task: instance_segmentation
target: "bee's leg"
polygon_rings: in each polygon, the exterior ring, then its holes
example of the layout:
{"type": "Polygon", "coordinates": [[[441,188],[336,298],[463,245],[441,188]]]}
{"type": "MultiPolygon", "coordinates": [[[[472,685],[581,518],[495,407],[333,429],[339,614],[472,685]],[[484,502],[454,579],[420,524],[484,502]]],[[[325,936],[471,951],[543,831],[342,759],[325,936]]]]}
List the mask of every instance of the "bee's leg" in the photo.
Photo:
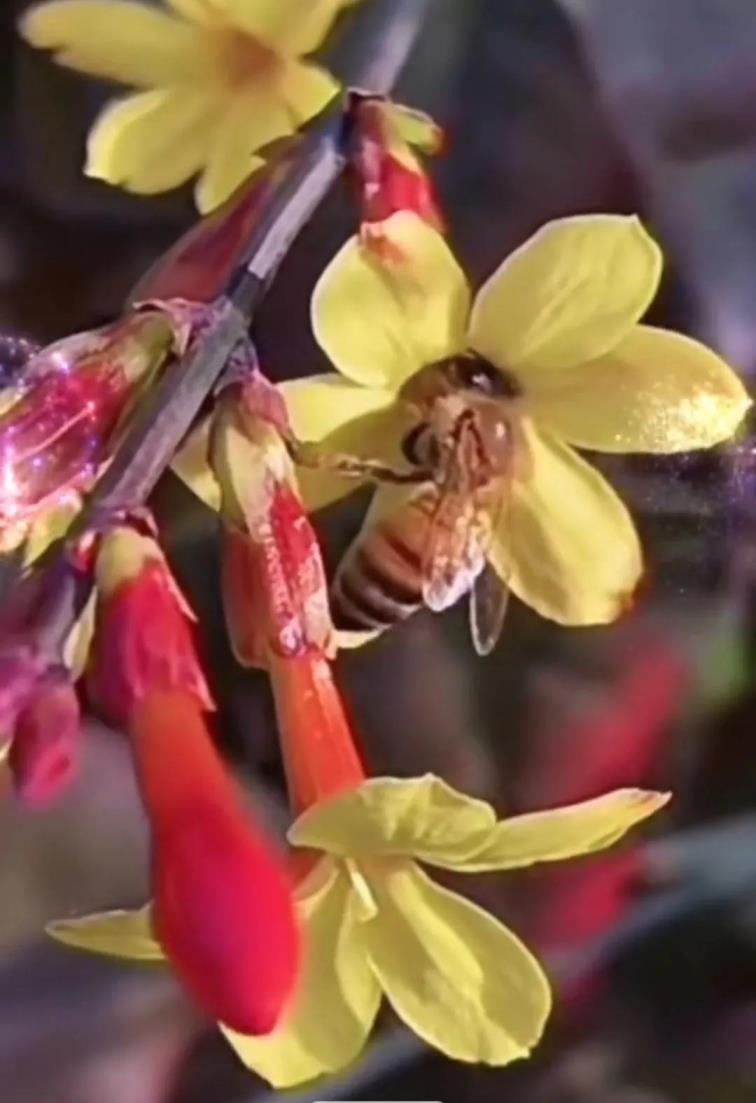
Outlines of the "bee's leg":
{"type": "Polygon", "coordinates": [[[316,443],[299,440],[290,434],[286,439],[286,446],[293,461],[300,466],[313,469],[333,472],[347,478],[366,479],[397,484],[412,484],[427,481],[433,474],[419,467],[402,470],[395,468],[378,461],[349,454],[329,451],[316,443]]]}

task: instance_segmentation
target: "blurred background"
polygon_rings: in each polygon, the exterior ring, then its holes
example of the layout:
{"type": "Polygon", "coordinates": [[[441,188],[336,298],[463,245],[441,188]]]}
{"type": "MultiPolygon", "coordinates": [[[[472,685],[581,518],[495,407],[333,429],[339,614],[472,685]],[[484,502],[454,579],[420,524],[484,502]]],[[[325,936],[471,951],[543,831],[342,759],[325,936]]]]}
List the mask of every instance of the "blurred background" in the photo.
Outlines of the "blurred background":
{"type": "MultiPolygon", "coordinates": [[[[542,953],[558,990],[557,1008],[546,1040],[533,1059],[499,1071],[450,1064],[405,1035],[388,1014],[363,1061],[335,1081],[286,1096],[300,1103],[321,1099],[434,1100],[460,1103],[740,1103],[756,1096],[756,511],[748,438],[728,453],[650,460],[595,458],[634,508],[649,559],[646,584],[634,611],[613,628],[564,631],[514,603],[502,641],[485,662],[472,656],[463,609],[441,617],[419,615],[375,644],[340,658],[337,668],[376,772],[410,775],[430,770],[512,812],[588,798],[616,785],[673,788],[676,800],[647,830],[608,854],[541,872],[482,878],[466,887],[542,953]]],[[[398,95],[434,114],[449,132],[445,155],[431,167],[446,208],[456,249],[476,283],[546,218],[584,211],[639,211],[663,244],[669,262],[653,319],[714,343],[747,378],[756,370],[756,5],[722,0],[432,0],[430,18],[398,95]]],[[[0,1095],[3,1103],[236,1103],[280,1098],[247,1072],[164,972],[106,963],[51,945],[41,932],[47,919],[137,903],[146,896],[146,836],[123,738],[92,722],[82,774],[63,802],[48,813],[21,813],[8,796],[0,806],[0,1095]]],[[[115,315],[140,272],[194,219],[189,190],[150,200],[128,196],[81,176],[85,131],[110,89],[61,70],[20,43],[13,28],[23,0],[1,5],[0,329],[45,341],[115,315]]],[[[215,520],[170,476],[163,478],[153,503],[175,570],[203,624],[202,642],[219,707],[218,740],[280,828],[285,823],[272,706],[264,678],[237,669],[225,640],[217,585],[215,520]]],[[[352,226],[347,194],[338,188],[295,245],[261,313],[257,333],[268,374],[277,380],[322,369],[308,326],[308,299],[315,277],[352,226]]],[[[331,567],[357,530],[365,501],[358,495],[317,518],[331,567]]]]}

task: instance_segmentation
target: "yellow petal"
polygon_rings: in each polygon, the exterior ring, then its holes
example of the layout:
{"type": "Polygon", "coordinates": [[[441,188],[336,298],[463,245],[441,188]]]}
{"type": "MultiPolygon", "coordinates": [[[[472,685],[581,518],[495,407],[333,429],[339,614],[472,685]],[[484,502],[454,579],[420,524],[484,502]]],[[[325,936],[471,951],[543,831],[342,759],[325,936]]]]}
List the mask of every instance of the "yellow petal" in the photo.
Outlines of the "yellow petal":
{"type": "Polygon", "coordinates": [[[171,469],[200,500],[211,509],[219,512],[221,501],[221,490],[209,463],[208,454],[211,417],[207,416],[189,434],[173,458],[171,469]]]}
{"type": "Polygon", "coordinates": [[[284,443],[275,427],[268,421],[259,417],[251,418],[243,417],[239,407],[232,401],[222,401],[216,410],[209,442],[209,460],[221,489],[221,512],[231,524],[249,532],[254,539],[262,539],[261,532],[269,524],[270,483],[272,478],[278,485],[291,485],[294,480],[294,469],[284,443]]]}
{"type": "Polygon", "coordinates": [[[314,893],[300,902],[305,948],[303,971],[293,1005],[280,1026],[270,1036],[248,1037],[220,1027],[242,1061],[277,1088],[285,1088],[337,1070],[352,1061],[362,1049],[372,1027],[380,1000],[380,989],[365,960],[363,951],[355,937],[356,919],[352,905],[349,879],[341,869],[329,862],[321,864],[321,884],[314,893]]]}
{"type": "Polygon", "coordinates": [[[288,65],[280,85],[280,91],[297,127],[302,125],[321,112],[339,91],[340,87],[339,82],[325,70],[317,65],[293,62],[288,65]]]}
{"type": "MultiPolygon", "coordinates": [[[[300,441],[320,442],[324,453],[340,453],[344,455],[376,460],[401,469],[408,466],[401,452],[401,440],[410,427],[406,410],[396,405],[394,393],[390,389],[362,387],[332,374],[294,380],[278,385],[285,399],[293,432],[300,441]]],[[[319,509],[355,490],[362,480],[300,466],[297,475],[302,500],[310,511],[319,509]]]]}
{"type": "Polygon", "coordinates": [[[623,789],[577,804],[542,812],[526,814],[498,821],[482,848],[462,859],[449,861],[427,858],[433,864],[470,873],[519,868],[542,862],[560,860],[605,849],[612,845],[636,824],[654,813],[668,802],[670,794],[636,789],[623,789]]]}
{"type": "Polygon", "coordinates": [[[357,385],[332,373],[287,381],[278,385],[285,401],[294,434],[302,441],[324,441],[341,432],[352,423],[370,414],[389,409],[396,400],[392,389],[357,385]]]}
{"type": "Polygon", "coordinates": [[[535,378],[529,392],[529,408],[534,420],[545,430],[576,445],[600,451],[670,453],[708,447],[732,437],[751,402],[739,378],[715,352],[693,339],[673,332],[645,326],[636,326],[610,351],[600,358],[560,372],[535,378]]]}
{"type": "Polygon", "coordinates": [[[154,538],[150,535],[140,533],[130,525],[113,525],[104,532],[101,539],[95,565],[95,584],[100,597],[109,597],[123,584],[137,577],[149,563],[166,569],[162,551],[154,538]]]}
{"type": "Polygon", "coordinates": [[[297,819],[288,832],[289,841],[294,845],[325,850],[345,857],[384,854],[408,855],[432,862],[436,856],[464,857],[477,851],[495,828],[496,816],[490,805],[460,793],[431,773],[418,778],[404,779],[386,777],[370,779],[356,789],[345,791],[312,807],[297,819]]]}
{"type": "Polygon", "coordinates": [[[637,219],[610,215],[589,215],[562,219],[547,224],[505,261],[481,289],[473,307],[470,330],[472,347],[493,363],[516,374],[527,392],[531,381],[547,370],[562,369],[602,355],[618,344],[647,309],[657,290],[662,262],[660,251],[637,219]]]}
{"type": "Polygon", "coordinates": [[[337,629],[335,632],[335,644],[336,650],[351,650],[360,648],[373,641],[382,633],[382,629],[359,631],[337,629]]]}
{"type": "Polygon", "coordinates": [[[178,186],[199,171],[206,160],[219,106],[201,85],[190,88],[159,90],[140,93],[112,103],[100,115],[88,137],[86,174],[124,187],[139,194],[153,194],[178,186]]]}
{"type": "Polygon", "coordinates": [[[81,508],[81,500],[77,494],[69,494],[63,500],[47,508],[34,520],[25,537],[24,550],[24,566],[28,567],[38,559],[52,543],[64,534],[81,508]]]}
{"type": "Polygon", "coordinates": [[[258,169],[264,162],[254,154],[260,148],[293,132],[293,125],[283,100],[268,90],[257,91],[253,88],[246,92],[239,92],[225,103],[222,113],[217,116],[213,132],[206,145],[206,167],[197,184],[195,195],[198,208],[202,213],[207,213],[223,203],[250,174],[258,169]]]}
{"type": "Polygon", "coordinates": [[[62,653],[63,662],[70,672],[73,682],[82,676],[87,664],[94,634],[96,610],[96,594],[93,592],[64,642],[62,653]]]}
{"type": "Polygon", "coordinates": [[[143,3],[108,0],[54,0],[28,9],[19,22],[20,33],[34,46],[55,51],[55,58],[58,63],[92,75],[139,87],[158,87],[182,81],[196,81],[211,72],[212,55],[197,28],[143,3]]]}
{"type": "Polygon", "coordinates": [[[545,617],[566,625],[586,625],[612,622],[628,607],[642,572],[642,557],[638,537],[627,509],[605,479],[568,446],[536,433],[526,422],[523,426],[533,462],[530,478],[515,486],[511,505],[505,512],[490,556],[493,565],[515,594],[545,617]]]}
{"type": "Polygon", "coordinates": [[[58,920],[48,924],[46,931],[56,940],[72,947],[104,955],[138,961],[164,961],[165,957],[152,932],[150,905],[135,911],[110,911],[75,919],[58,920]]]}
{"type": "Polygon", "coordinates": [[[227,19],[222,10],[213,0],[166,0],[168,6],[185,19],[205,27],[215,27],[227,25],[227,19]]]}
{"type": "Polygon", "coordinates": [[[0,387],[0,417],[14,406],[26,393],[26,389],[18,383],[0,387]]]}
{"type": "Polygon", "coordinates": [[[277,53],[290,57],[310,53],[318,47],[329,30],[342,5],[341,0],[220,0],[219,5],[236,26],[275,48],[277,53]]]}
{"type": "Polygon", "coordinates": [[[469,306],[469,292],[464,276],[441,235],[415,214],[400,211],[385,222],[386,233],[404,254],[404,260],[391,263],[381,261],[355,237],[349,239],[325,269],[314,290],[311,309],[313,329],[320,345],[342,373],[359,383],[397,388],[423,365],[434,362],[462,349],[466,342],[465,329],[469,306]]]}
{"type": "Polygon", "coordinates": [[[443,130],[430,115],[415,109],[388,101],[384,108],[387,118],[399,137],[425,154],[432,155],[438,153],[443,142],[443,130]]]}
{"type": "Polygon", "coordinates": [[[408,862],[389,874],[367,876],[379,909],[376,918],[359,929],[371,965],[396,1013],[421,1038],[454,1059],[501,1066],[527,1055],[540,1038],[550,1010],[551,998],[548,981],[538,962],[514,934],[481,908],[435,884],[417,867],[408,862]]]}

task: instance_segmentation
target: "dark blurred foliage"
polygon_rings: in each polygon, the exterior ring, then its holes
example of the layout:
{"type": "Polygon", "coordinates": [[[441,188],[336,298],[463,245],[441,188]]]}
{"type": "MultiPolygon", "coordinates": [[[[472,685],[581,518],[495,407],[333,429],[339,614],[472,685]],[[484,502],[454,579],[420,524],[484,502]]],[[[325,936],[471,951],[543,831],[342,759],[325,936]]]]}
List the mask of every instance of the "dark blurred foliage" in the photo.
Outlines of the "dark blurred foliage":
{"type": "MultiPolygon", "coordinates": [[[[747,439],[738,456],[598,461],[633,504],[650,558],[647,583],[632,616],[612,628],[566,632],[515,606],[496,652],[486,662],[473,659],[462,608],[442,618],[422,614],[363,651],[341,655],[337,669],[376,771],[410,774],[431,770],[507,809],[527,809],[588,797],[614,786],[641,784],[674,789],[673,808],[618,851],[557,869],[479,880],[472,892],[547,953],[560,998],[546,1041],[533,1059],[504,1070],[470,1069],[433,1056],[387,1021],[366,1060],[332,1084],[290,1094],[290,1099],[434,1099],[470,1103],[744,1103],[756,1090],[756,802],[754,521],[746,500],[752,478],[747,439]]],[[[667,247],[668,267],[653,319],[709,338],[748,374],[754,365],[756,270],[756,7],[734,0],[468,0],[435,0],[423,40],[398,94],[435,114],[448,130],[447,150],[434,168],[457,248],[475,283],[546,218],[581,210],[641,211],[667,247]]],[[[4,1103],[238,1103],[276,1096],[242,1070],[211,1025],[199,1021],[167,974],[85,959],[46,944],[40,932],[47,918],[141,901],[146,890],[144,831],[125,746],[118,734],[93,725],[83,775],[62,806],[41,816],[22,815],[6,801],[2,808],[0,878],[0,1097],[4,1103]]],[[[24,0],[8,0],[0,11],[3,153],[0,164],[0,327],[43,340],[95,324],[115,313],[140,272],[193,218],[189,189],[152,200],[125,195],[80,176],[85,129],[109,90],[58,69],[16,41],[12,23],[24,0]]],[[[171,560],[202,622],[202,647],[219,703],[218,739],[281,829],[285,819],[272,707],[265,679],[235,666],[225,637],[217,583],[216,522],[171,475],[164,477],[153,502],[171,560]]],[[[316,276],[352,225],[347,192],[338,188],[295,245],[261,313],[256,333],[266,370],[277,380],[323,369],[308,327],[308,296],[316,276]]],[[[317,519],[331,567],[359,525],[364,500],[359,494],[317,519]]]]}

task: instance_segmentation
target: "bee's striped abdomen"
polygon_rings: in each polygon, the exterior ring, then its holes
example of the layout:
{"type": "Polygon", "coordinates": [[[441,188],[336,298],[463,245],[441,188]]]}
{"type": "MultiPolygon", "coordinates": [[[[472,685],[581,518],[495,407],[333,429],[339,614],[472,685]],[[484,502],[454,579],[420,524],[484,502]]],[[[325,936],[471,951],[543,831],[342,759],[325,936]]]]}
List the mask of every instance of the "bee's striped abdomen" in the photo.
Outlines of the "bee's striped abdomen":
{"type": "Polygon", "coordinates": [[[408,503],[398,515],[378,522],[373,528],[359,536],[348,550],[337,570],[331,593],[333,617],[338,628],[359,631],[385,628],[405,619],[418,610],[423,603],[422,556],[427,534],[433,498],[433,493],[408,503]]]}

